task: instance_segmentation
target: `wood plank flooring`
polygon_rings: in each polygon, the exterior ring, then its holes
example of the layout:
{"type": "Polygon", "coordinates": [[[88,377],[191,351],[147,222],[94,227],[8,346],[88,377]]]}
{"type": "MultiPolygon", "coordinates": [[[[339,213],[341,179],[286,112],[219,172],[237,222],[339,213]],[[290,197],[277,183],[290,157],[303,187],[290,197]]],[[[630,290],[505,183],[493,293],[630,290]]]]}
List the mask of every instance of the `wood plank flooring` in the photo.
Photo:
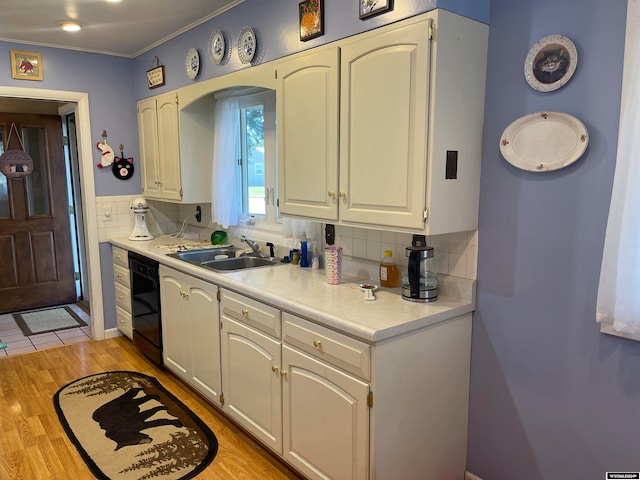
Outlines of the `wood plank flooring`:
{"type": "Polygon", "coordinates": [[[302,479],[228,420],[212,406],[169,373],[157,367],[136,352],[128,338],[120,337],[102,341],[91,340],[35,352],[0,358],[0,479],[5,480],[90,479],[94,478],[61,427],[53,406],[52,397],[59,388],[76,379],[100,372],[122,370],[138,371],[155,377],[206,423],[213,430],[219,441],[218,455],[207,469],[196,477],[200,480],[251,480],[302,479]]]}

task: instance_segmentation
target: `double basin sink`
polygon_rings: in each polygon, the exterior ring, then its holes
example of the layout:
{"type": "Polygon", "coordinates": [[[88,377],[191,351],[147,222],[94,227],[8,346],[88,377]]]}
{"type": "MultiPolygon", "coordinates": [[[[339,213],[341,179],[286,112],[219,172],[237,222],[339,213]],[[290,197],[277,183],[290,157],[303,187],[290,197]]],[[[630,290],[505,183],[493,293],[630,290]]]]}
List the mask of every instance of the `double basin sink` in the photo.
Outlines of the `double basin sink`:
{"type": "Polygon", "coordinates": [[[174,258],[217,271],[222,272],[234,271],[243,269],[279,265],[278,261],[274,259],[249,255],[243,256],[236,256],[241,250],[234,247],[223,247],[221,248],[216,248],[197,250],[192,250],[168,254],[168,256],[174,258]]]}

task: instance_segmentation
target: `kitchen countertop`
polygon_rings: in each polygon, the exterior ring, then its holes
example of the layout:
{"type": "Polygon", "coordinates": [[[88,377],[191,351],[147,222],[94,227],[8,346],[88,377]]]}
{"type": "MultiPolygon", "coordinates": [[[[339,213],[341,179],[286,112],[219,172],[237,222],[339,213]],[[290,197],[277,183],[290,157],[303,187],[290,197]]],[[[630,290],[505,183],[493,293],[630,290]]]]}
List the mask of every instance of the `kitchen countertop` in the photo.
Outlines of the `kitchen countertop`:
{"type": "Polygon", "coordinates": [[[370,343],[378,342],[471,312],[475,309],[475,281],[458,277],[439,275],[440,287],[438,300],[431,303],[414,303],[402,299],[399,288],[393,289],[380,288],[375,293],[376,301],[364,301],[364,295],[356,285],[361,282],[369,282],[369,278],[345,275],[340,285],[327,285],[324,270],[314,270],[289,264],[219,273],[209,269],[167,256],[167,251],[156,246],[179,241],[162,237],[149,241],[132,241],[125,238],[109,239],[112,245],[136,252],[158,261],[162,264],[274,306],[370,343]]]}

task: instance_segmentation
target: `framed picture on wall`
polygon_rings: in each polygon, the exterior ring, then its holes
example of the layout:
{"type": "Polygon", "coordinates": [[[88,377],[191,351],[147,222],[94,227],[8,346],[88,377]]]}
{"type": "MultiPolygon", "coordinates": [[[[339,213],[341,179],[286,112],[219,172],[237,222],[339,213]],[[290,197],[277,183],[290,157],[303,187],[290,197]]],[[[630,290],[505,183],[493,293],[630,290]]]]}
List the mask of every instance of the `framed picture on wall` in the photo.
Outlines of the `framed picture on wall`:
{"type": "Polygon", "coordinates": [[[306,41],[320,36],[324,34],[323,16],[323,5],[322,0],[306,0],[299,3],[299,21],[300,41],[306,41]]]}
{"type": "Polygon", "coordinates": [[[42,55],[39,53],[14,50],[11,50],[10,54],[11,58],[11,70],[12,78],[24,80],[35,80],[42,81],[43,79],[42,62],[42,55]]]}
{"type": "Polygon", "coordinates": [[[359,18],[362,20],[378,15],[385,12],[391,11],[393,8],[393,0],[358,0],[359,4],[359,18]]]}

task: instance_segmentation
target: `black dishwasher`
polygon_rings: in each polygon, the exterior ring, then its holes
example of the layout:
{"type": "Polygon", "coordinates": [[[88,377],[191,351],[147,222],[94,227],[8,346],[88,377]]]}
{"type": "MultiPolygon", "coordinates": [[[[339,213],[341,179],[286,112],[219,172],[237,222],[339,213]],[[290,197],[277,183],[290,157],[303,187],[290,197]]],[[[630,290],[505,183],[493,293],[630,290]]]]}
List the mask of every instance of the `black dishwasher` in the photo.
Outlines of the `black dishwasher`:
{"type": "Polygon", "coordinates": [[[158,270],[159,266],[158,262],[133,252],[129,251],[129,266],[131,278],[131,296],[133,332],[133,341],[138,350],[158,365],[162,365],[162,331],[161,322],[160,289],[158,270]]]}

